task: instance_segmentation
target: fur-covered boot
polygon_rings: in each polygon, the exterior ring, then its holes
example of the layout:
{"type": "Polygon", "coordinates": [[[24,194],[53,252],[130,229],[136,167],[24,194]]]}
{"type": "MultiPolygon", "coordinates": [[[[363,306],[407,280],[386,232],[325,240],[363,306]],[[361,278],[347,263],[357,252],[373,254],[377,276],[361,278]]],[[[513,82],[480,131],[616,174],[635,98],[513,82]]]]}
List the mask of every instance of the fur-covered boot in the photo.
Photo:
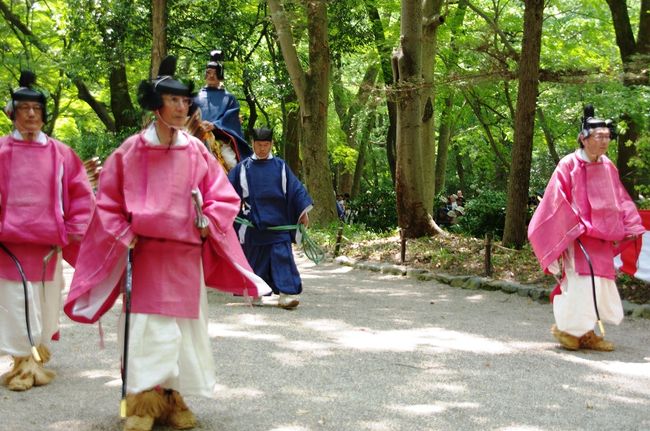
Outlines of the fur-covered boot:
{"type": "Polygon", "coordinates": [[[599,351],[614,351],[614,346],[612,342],[606,341],[603,337],[596,335],[594,331],[592,330],[583,335],[579,340],[580,348],[599,351]]]}
{"type": "Polygon", "coordinates": [[[12,391],[24,391],[36,386],[41,386],[46,385],[52,381],[56,375],[55,371],[47,370],[30,355],[22,357],[13,357],[14,362],[12,370],[3,376],[5,385],[12,391]]]}
{"type": "Polygon", "coordinates": [[[196,419],[193,413],[189,409],[179,392],[167,389],[169,390],[165,390],[164,396],[166,401],[166,413],[165,417],[161,422],[175,429],[181,430],[194,428],[196,425],[196,419]]]}
{"type": "Polygon", "coordinates": [[[557,339],[562,347],[568,350],[574,351],[580,349],[580,342],[579,338],[563,331],[559,330],[554,323],[551,328],[551,332],[553,336],[557,339]]]}
{"type": "Polygon", "coordinates": [[[124,431],[148,431],[152,430],[155,420],[160,418],[164,415],[166,408],[165,400],[161,392],[155,389],[134,394],[127,395],[127,419],[124,427],[124,431]]]}

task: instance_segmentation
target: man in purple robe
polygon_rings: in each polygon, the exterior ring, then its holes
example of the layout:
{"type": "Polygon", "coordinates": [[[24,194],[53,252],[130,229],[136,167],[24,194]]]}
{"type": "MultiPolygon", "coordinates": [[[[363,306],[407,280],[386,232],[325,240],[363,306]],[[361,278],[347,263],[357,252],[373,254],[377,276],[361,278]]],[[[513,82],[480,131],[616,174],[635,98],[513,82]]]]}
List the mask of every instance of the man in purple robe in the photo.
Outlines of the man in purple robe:
{"type": "Polygon", "coordinates": [[[26,71],[21,74],[19,88],[13,90],[5,111],[13,122],[14,129],[10,135],[0,138],[0,244],[3,249],[0,253],[0,354],[13,356],[13,369],[3,377],[3,382],[10,390],[22,391],[49,383],[56,374],[42,366],[50,359],[49,343],[51,339],[57,339],[64,283],[62,267],[62,257],[74,266],[80,241],[86,230],[94,207],[94,196],[82,162],[72,149],[40,131],[46,120],[46,96],[32,87],[36,78],[33,73],[26,71]]]}
{"type": "Polygon", "coordinates": [[[587,349],[609,351],[614,350],[614,345],[593,331],[598,320],[619,325],[623,317],[623,309],[615,282],[614,256],[619,253],[620,245],[645,232],[635,205],[621,183],[615,166],[605,155],[611,139],[615,137],[614,126],[611,121],[594,118],[593,107],[587,106],[584,113],[582,129],[578,137],[580,148],[560,161],[549,182],[543,197],[528,227],[528,235],[533,249],[544,271],[557,277],[560,281],[553,294],[553,309],[556,323],[550,330],[562,347],[569,350],[587,349]]]}
{"type": "Polygon", "coordinates": [[[205,72],[205,85],[198,93],[194,100],[195,104],[201,111],[202,122],[201,127],[204,132],[211,132],[222,143],[220,147],[221,155],[227,171],[233,167],[240,161],[252,154],[251,148],[243,137],[240,118],[240,105],[235,96],[226,90],[223,83],[224,78],[223,53],[218,49],[210,52],[210,60],[207,64],[205,72]]]}
{"type": "MultiPolygon", "coordinates": [[[[296,228],[275,230],[279,226],[295,226],[299,223],[307,226],[309,222],[308,213],[313,208],[313,201],[302,184],[282,159],[272,154],[273,137],[271,129],[261,128],[253,131],[253,146],[254,154],[241,162],[229,172],[228,177],[242,201],[241,217],[246,218],[246,223],[239,224],[238,231],[239,238],[247,258],[255,273],[267,282],[275,294],[279,295],[277,304],[282,308],[291,309],[300,305],[298,296],[302,291],[302,283],[293,257],[292,242],[296,240],[296,228]]],[[[254,305],[262,305],[264,298],[258,297],[254,305]]]]}

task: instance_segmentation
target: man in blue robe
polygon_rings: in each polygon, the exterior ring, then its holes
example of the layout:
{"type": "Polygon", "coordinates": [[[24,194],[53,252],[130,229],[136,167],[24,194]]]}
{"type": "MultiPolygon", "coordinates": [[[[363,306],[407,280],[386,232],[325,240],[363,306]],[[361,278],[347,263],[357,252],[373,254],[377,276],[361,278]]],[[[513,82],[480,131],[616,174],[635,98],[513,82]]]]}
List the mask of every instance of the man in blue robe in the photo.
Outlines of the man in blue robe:
{"type": "MultiPolygon", "coordinates": [[[[279,295],[278,306],[287,309],[295,308],[299,303],[298,295],[302,292],[302,282],[292,254],[292,241],[299,241],[295,229],[287,230],[273,230],[268,228],[280,226],[302,224],[306,227],[309,223],[308,212],[313,208],[313,201],[302,184],[282,159],[273,156],[271,151],[273,143],[272,131],[265,128],[253,129],[253,155],[245,159],[229,172],[228,177],[242,200],[242,210],[239,216],[246,219],[248,223],[237,226],[238,235],[245,254],[255,273],[267,282],[275,294],[279,295]]],[[[262,298],[257,298],[254,305],[262,305],[262,298]]]]}
{"type": "Polygon", "coordinates": [[[210,54],[210,60],[206,66],[205,79],[206,85],[200,90],[195,98],[194,103],[201,111],[201,127],[204,132],[212,132],[218,140],[227,143],[221,149],[224,160],[229,164],[228,169],[252,154],[252,150],[244,138],[241,126],[240,115],[240,106],[235,96],[224,88],[223,82],[224,76],[223,55],[221,50],[213,50],[210,54]]]}

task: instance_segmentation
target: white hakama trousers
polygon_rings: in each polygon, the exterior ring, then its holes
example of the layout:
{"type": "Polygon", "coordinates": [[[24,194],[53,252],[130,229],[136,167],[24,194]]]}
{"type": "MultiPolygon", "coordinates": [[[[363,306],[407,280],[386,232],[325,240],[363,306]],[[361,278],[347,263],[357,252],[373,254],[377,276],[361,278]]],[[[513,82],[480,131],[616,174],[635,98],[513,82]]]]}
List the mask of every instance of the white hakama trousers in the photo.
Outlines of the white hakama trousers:
{"type": "MultiPolygon", "coordinates": [[[[27,282],[27,288],[30,326],[33,340],[37,347],[40,343],[48,347],[52,337],[59,329],[59,322],[62,304],[62,293],[65,284],[63,276],[61,253],[56,253],[56,265],[53,280],[44,282],[44,287],[41,281],[27,282]]],[[[25,296],[22,281],[4,280],[0,278],[0,354],[6,354],[18,357],[31,355],[31,346],[29,342],[25,313],[25,296]]]]}
{"type": "MultiPolygon", "coordinates": [[[[562,294],[554,297],[553,308],[556,324],[559,330],[566,332],[574,336],[579,337],[594,329],[597,321],[594,300],[591,275],[581,275],[575,272],[574,267],[573,249],[571,247],[568,252],[568,258],[564,258],[566,275],[561,284],[562,294]]],[[[598,311],[602,322],[618,325],[624,317],[623,307],[615,281],[607,278],[594,276],[595,288],[598,311]]]]}
{"type": "MultiPolygon", "coordinates": [[[[202,281],[198,319],[177,318],[153,314],[132,313],[130,317],[127,387],[127,392],[133,394],[159,387],[178,391],[183,395],[198,395],[213,398],[216,382],[216,370],[208,330],[208,305],[206,288],[202,281]]],[[[123,350],[124,316],[123,312],[120,317],[119,346],[123,350]]]]}

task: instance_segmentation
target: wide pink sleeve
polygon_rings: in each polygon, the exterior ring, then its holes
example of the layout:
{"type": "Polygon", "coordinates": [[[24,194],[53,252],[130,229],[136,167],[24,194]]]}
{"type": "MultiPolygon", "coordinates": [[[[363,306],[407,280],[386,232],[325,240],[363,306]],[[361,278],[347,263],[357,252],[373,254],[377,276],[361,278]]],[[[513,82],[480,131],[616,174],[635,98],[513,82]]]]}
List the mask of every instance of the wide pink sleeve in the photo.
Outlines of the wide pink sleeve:
{"type": "Polygon", "coordinates": [[[127,210],[125,203],[123,190],[124,178],[124,153],[118,149],[105,162],[100,174],[98,191],[97,196],[97,215],[104,229],[112,234],[116,240],[118,240],[128,247],[135,236],[134,232],[132,231],[127,210]]]}
{"type": "Polygon", "coordinates": [[[214,237],[223,237],[226,231],[232,228],[234,220],[240,209],[240,199],[231,184],[222,168],[219,164],[207,150],[203,144],[200,144],[200,148],[201,154],[207,165],[207,173],[201,181],[199,186],[203,197],[203,212],[210,220],[210,234],[214,237]]]}
{"type": "Polygon", "coordinates": [[[235,217],[239,213],[240,201],[239,197],[230,183],[222,168],[213,156],[209,154],[203,145],[199,142],[202,155],[208,166],[207,173],[200,183],[200,188],[204,199],[203,212],[210,220],[210,233],[203,246],[202,257],[205,282],[207,286],[238,295],[255,297],[270,293],[271,289],[264,281],[253,272],[244,254],[234,229],[233,224],[235,217]]]}
{"type": "Polygon", "coordinates": [[[123,277],[128,247],[134,235],[129,223],[122,190],[123,178],[123,151],[119,149],[106,160],[100,176],[97,203],[89,228],[81,243],[81,248],[70,289],[64,305],[64,312],[73,320],[83,323],[93,323],[112,307],[120,292],[120,281],[123,277]]]}
{"type": "MultiPolygon", "coordinates": [[[[623,213],[623,220],[625,235],[626,237],[642,235],[646,230],[644,226],[640,215],[636,205],[620,181],[616,181],[615,186],[617,189],[617,193],[620,207],[623,213]]],[[[617,177],[619,173],[616,171],[617,177]]]]}
{"type": "Polygon", "coordinates": [[[86,232],[95,204],[95,198],[86,171],[80,158],[70,148],[66,147],[63,152],[64,158],[64,173],[63,178],[64,188],[63,192],[64,196],[64,220],[66,231],[68,235],[77,235],[81,236],[86,232]]]}
{"type": "Polygon", "coordinates": [[[64,259],[71,265],[75,267],[79,252],[81,239],[86,233],[95,205],[95,197],[82,162],[73,150],[61,143],[56,142],[64,159],[63,185],[64,225],[68,243],[62,249],[64,259]]]}
{"type": "Polygon", "coordinates": [[[543,270],[547,271],[548,266],[558,259],[571,243],[585,231],[585,226],[581,223],[578,215],[572,207],[570,200],[571,186],[570,167],[561,162],[550,179],[543,197],[528,226],[528,237],[534,252],[543,270]]]}

